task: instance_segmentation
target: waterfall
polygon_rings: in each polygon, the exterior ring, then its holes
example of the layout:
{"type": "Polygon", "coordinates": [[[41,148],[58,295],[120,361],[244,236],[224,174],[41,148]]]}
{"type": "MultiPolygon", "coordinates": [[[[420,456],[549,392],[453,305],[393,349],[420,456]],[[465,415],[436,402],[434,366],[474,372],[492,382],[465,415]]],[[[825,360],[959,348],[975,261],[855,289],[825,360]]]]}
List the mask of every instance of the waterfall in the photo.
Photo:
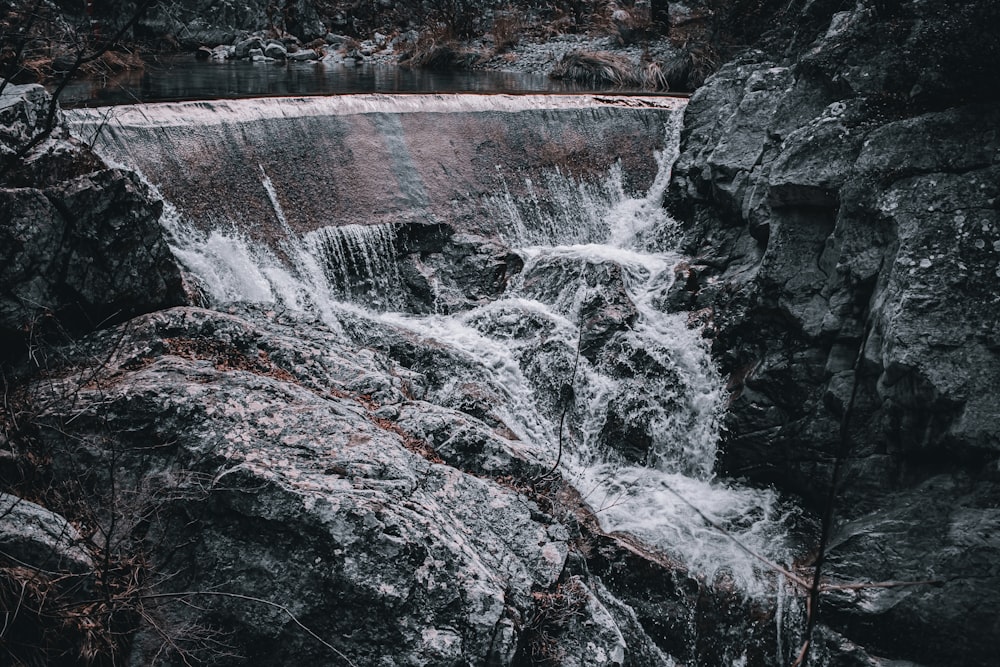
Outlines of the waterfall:
{"type": "MultiPolygon", "coordinates": [[[[106,110],[76,109],[65,112],[72,131],[106,157],[141,172],[193,224],[206,232],[232,225],[254,241],[275,247],[286,234],[285,225],[300,233],[330,226],[464,219],[469,226],[482,222],[481,233],[494,233],[485,196],[497,192],[499,178],[506,178],[513,197],[522,198],[526,176],[540,211],[560,195],[549,195],[548,184],[558,166],[566,176],[602,175],[621,157],[625,179],[647,188],[655,172],[653,149],[663,141],[663,124],[680,102],[671,98],[634,98],[627,108],[610,99],[591,96],[465,95],[368,95],[230,100],[132,105],[106,110]],[[274,216],[277,201],[283,215],[274,216]]],[[[607,196],[597,192],[590,200],[598,206],[607,196]]]]}
{"type": "Polygon", "coordinates": [[[420,399],[482,419],[540,470],[555,466],[586,502],[606,532],[628,532],[669,556],[693,576],[776,607],[777,654],[790,655],[803,616],[787,587],[758,557],[787,566],[797,551],[790,531],[797,510],[768,489],[750,488],[714,474],[726,391],[701,332],[684,314],[667,312],[677,264],[678,227],[662,204],[678,149],[681,113],[656,110],[657,150],[649,152],[650,175],[641,177],[625,159],[611,161],[598,173],[561,166],[521,168],[517,156],[540,113],[558,114],[544,121],[568,141],[605,116],[556,108],[530,111],[527,120],[498,119],[497,110],[513,101],[460,103],[492,106],[486,115],[415,120],[387,111],[387,104],[411,105],[424,111],[457,104],[432,98],[429,102],[366,100],[363,113],[374,116],[361,124],[329,109],[361,104],[341,101],[211,103],[150,109],[112,131],[99,147],[110,159],[140,171],[167,199],[163,220],[171,246],[213,307],[233,302],[262,303],[307,314],[302,326],[318,319],[347,345],[394,357],[402,348],[424,350],[422,365],[395,360],[427,378],[420,399]],[[306,141],[337,134],[346,143],[346,126],[378,129],[367,146],[389,146],[391,155],[373,149],[358,170],[370,174],[375,162],[382,176],[361,193],[338,188],[359,181],[340,168],[324,171],[322,189],[313,191],[320,174],[289,178],[288,145],[272,149],[268,141],[306,141]],[[425,130],[431,126],[473,132],[491,150],[502,125],[509,155],[487,154],[474,187],[465,179],[447,189],[427,164],[465,149],[425,130]],[[206,175],[235,161],[248,166],[228,190],[234,202],[212,202],[170,151],[180,146],[191,155],[187,133],[219,143],[236,142],[196,171],[206,175]],[[486,258],[505,257],[506,273],[488,297],[454,299],[454,275],[481,279],[482,265],[456,266],[482,247],[486,258]],[[375,191],[385,185],[397,214],[364,216],[375,191]],[[261,124],[295,121],[281,131],[236,123],[227,113],[261,124]],[[159,118],[167,125],[145,127],[135,118],[159,118]],[[134,138],[143,149],[139,159],[127,145],[134,138]],[[206,225],[205,206],[213,211],[214,224],[206,225]],[[323,125],[321,108],[335,117],[323,125]],[[191,131],[192,116],[206,124],[191,131]],[[416,293],[434,303],[415,303],[416,293]],[[317,124],[300,124],[296,113],[317,124]]]}
{"type": "MultiPolygon", "coordinates": [[[[578,489],[607,531],[627,531],[672,555],[695,574],[710,580],[722,578],[750,595],[771,594],[773,578],[735,541],[773,561],[787,563],[793,553],[785,534],[790,511],[772,491],[747,488],[713,475],[724,398],[723,385],[698,329],[687,326],[686,315],[665,312],[661,305],[673,283],[674,267],[681,258],[669,246],[677,230],[661,204],[676,149],[680,117],[677,113],[665,131],[672,138],[657,155],[658,172],[649,190],[636,195],[626,191],[620,167],[613,167],[599,181],[584,181],[555,170],[548,175],[547,191],[556,195],[548,201],[516,199],[507,190],[485,197],[493,221],[525,264],[498,299],[450,316],[405,313],[395,228],[387,224],[327,226],[283,240],[280,256],[234,232],[201,232],[174,215],[169,223],[176,253],[215,301],[239,300],[272,302],[319,315],[330,327],[364,346],[370,332],[387,327],[446,350],[459,362],[447,370],[451,379],[431,389],[426,400],[448,406],[459,386],[475,380],[499,397],[493,413],[539,462],[554,463],[562,440],[561,472],[578,489]],[[560,415],[563,386],[570,385],[572,399],[560,415]],[[728,530],[728,537],[705,522],[705,516],[728,530]]],[[[276,215],[287,228],[274,187],[261,171],[276,215]]],[[[525,187],[514,172],[502,174],[508,183],[525,187]]]]}

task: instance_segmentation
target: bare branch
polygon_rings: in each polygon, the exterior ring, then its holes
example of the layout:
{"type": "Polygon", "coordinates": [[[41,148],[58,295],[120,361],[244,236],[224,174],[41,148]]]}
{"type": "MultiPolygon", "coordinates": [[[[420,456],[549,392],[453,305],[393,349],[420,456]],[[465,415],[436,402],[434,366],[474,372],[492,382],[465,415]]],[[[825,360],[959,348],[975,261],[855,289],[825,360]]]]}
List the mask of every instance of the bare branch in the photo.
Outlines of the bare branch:
{"type": "Polygon", "coordinates": [[[263,604],[279,610],[285,614],[296,625],[344,661],[351,667],[358,667],[347,656],[322,638],[315,632],[303,623],[284,605],[264,599],[236,593],[217,591],[186,591],[174,593],[153,593],[140,596],[139,600],[174,599],[195,596],[215,596],[236,599],[263,604]]]}
{"type": "Polygon", "coordinates": [[[808,591],[810,587],[809,583],[803,578],[773,562],[750,548],[732,534],[720,524],[701,511],[698,507],[664,482],[663,487],[693,510],[706,523],[732,541],[742,550],[768,567],[781,575],[804,591],[808,591]]]}
{"type": "Polygon", "coordinates": [[[60,82],[51,96],[42,130],[37,133],[16,152],[7,163],[0,168],[0,181],[4,178],[19,160],[23,159],[32,150],[47,139],[52,133],[56,126],[56,118],[59,107],[58,100],[65,88],[83,65],[97,60],[107,52],[115,47],[128,31],[136,24],[147,8],[151,6],[156,0],[141,0],[129,20],[120,27],[108,41],[92,52],[88,54],[82,46],[78,49],[76,60],[63,75],[60,82]]]}

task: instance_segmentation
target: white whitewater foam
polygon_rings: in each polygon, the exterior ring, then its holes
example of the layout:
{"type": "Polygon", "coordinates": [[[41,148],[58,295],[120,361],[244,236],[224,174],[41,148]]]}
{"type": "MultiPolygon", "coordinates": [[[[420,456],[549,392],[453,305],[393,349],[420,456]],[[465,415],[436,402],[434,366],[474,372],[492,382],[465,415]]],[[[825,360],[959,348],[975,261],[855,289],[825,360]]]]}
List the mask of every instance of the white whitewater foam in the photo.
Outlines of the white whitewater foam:
{"type": "Polygon", "coordinates": [[[616,164],[604,179],[595,183],[578,180],[557,170],[547,175],[544,190],[547,194],[544,201],[538,199],[533,181],[525,179],[524,186],[527,196],[517,196],[512,193],[509,184],[501,173],[501,191],[487,198],[484,203],[495,223],[497,235],[514,247],[535,245],[544,246],[558,244],[600,244],[610,248],[643,248],[650,245],[649,233],[655,231],[672,238],[674,224],[663,207],[663,198],[670,181],[672,166],[679,154],[679,135],[683,115],[675,111],[668,126],[666,148],[656,153],[658,171],[648,191],[639,197],[626,191],[620,165],[616,164]]]}
{"type": "Polygon", "coordinates": [[[300,262],[316,261],[323,275],[312,276],[314,286],[336,297],[349,298],[353,295],[363,296],[369,306],[385,309],[400,305],[399,288],[401,281],[397,260],[394,227],[385,224],[367,225],[348,224],[321,228],[307,234],[296,244],[295,253],[300,262]]]}

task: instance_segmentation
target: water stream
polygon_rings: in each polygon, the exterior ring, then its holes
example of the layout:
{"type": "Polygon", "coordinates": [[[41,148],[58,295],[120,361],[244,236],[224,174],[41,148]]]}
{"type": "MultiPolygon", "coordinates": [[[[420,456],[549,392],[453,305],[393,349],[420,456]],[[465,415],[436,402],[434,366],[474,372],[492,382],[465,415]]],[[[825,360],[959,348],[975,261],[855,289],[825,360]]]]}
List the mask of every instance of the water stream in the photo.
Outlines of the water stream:
{"type": "MultiPolygon", "coordinates": [[[[699,328],[689,326],[686,313],[668,313],[664,305],[680,256],[674,249],[678,226],[661,205],[679,142],[681,111],[670,115],[664,149],[657,153],[658,172],[646,192],[628,192],[619,164],[599,179],[578,178],[555,168],[544,176],[544,199],[532,195],[535,184],[513,170],[497,174],[502,186],[482,199],[495,234],[524,264],[496,298],[462,309],[439,308],[414,313],[398,263],[402,253],[394,224],[326,226],[303,232],[293,231],[281,203],[286,198],[261,164],[258,175],[284,236],[277,249],[251,240],[248,234],[227,224],[211,231],[191,223],[168,203],[164,218],[175,254],[196,278],[211,304],[220,306],[233,301],[267,303],[313,315],[350,344],[392,352],[381,340],[395,334],[442,352],[449,367],[436,371],[447,378],[430,386],[424,400],[451,408],[461,403],[469,385],[492,397],[488,412],[531,459],[553,466],[577,488],[607,531],[626,531],[669,554],[695,576],[772,602],[785,617],[795,616],[782,600],[784,586],[758,557],[788,565],[797,549],[789,533],[796,511],[770,490],[747,487],[715,475],[715,462],[726,393],[699,328]]],[[[430,270],[427,276],[436,297],[444,288],[430,270]]]]}

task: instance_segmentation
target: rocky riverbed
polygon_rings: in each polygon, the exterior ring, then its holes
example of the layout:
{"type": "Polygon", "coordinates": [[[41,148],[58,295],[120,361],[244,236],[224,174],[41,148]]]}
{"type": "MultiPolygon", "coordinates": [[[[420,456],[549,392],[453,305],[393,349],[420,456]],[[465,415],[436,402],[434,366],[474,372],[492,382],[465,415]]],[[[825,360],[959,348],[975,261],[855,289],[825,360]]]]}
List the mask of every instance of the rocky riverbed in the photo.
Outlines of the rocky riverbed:
{"type": "MultiPolygon", "coordinates": [[[[770,602],[753,599],[725,578],[696,577],[681,561],[633,537],[606,532],[581,492],[553,466],[553,452],[522,436],[509,404],[512,390],[467,354],[409,326],[347,305],[323,321],[276,304],[199,308],[198,280],[169,255],[161,204],[133,174],[109,168],[61,127],[11,172],[3,223],[14,268],[7,280],[4,461],[3,575],[11,590],[22,584],[27,603],[8,653],[18,659],[47,658],[55,651],[126,656],[130,664],[261,661],[310,664],[668,664],[674,655],[725,663],[749,654],[758,663],[774,653],[775,619],[770,602]],[[752,640],[735,646],[711,628],[720,621],[752,640]],[[18,187],[28,170],[54,174],[42,187],[18,187]],[[83,173],[59,178],[46,165],[73,164],[83,173]],[[67,193],[95,191],[85,203],[62,205],[67,193]]],[[[525,367],[541,381],[538,429],[550,429],[559,420],[560,390],[549,376],[570,366],[574,348],[557,338],[563,317],[528,308],[523,330],[513,326],[525,306],[515,300],[512,313],[481,314],[477,327],[522,342],[525,367]]],[[[582,352],[596,363],[639,371],[643,350],[629,350],[631,321],[620,266],[596,263],[581,316],[593,322],[582,352]]],[[[36,131],[48,100],[38,87],[8,87],[4,107],[24,138],[36,131]]],[[[573,269],[568,257],[534,267],[523,288],[541,300],[548,280],[573,269]]],[[[495,298],[500,286],[486,280],[478,299],[495,298]]],[[[648,412],[647,397],[631,389],[631,405],[648,412]]],[[[663,386],[686,381],[666,374],[663,386]]]]}

